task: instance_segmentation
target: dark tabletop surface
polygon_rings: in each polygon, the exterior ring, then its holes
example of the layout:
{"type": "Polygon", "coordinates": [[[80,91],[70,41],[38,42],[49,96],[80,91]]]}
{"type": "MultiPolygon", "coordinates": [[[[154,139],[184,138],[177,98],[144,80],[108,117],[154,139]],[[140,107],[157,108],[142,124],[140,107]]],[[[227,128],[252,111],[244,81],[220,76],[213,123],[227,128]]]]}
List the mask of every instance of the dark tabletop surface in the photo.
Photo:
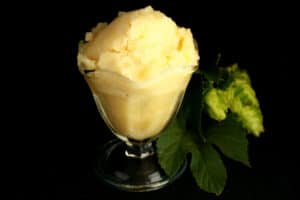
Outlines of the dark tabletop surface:
{"type": "Polygon", "coordinates": [[[266,5],[251,3],[227,5],[215,4],[207,5],[203,3],[198,4],[186,1],[150,1],[153,7],[164,12],[182,26],[190,27],[199,44],[201,60],[200,66],[210,62],[218,52],[222,53],[225,63],[236,62],[248,70],[261,105],[264,115],[266,132],[259,138],[249,137],[249,152],[252,169],[245,167],[238,163],[224,159],[228,173],[227,185],[223,194],[219,197],[205,193],[197,187],[188,170],[173,184],[161,190],[147,193],[125,193],[108,187],[100,182],[94,175],[92,169],[92,162],[96,155],[96,148],[113,137],[99,115],[89,90],[78,70],[76,64],[77,44],[87,31],[98,22],[111,20],[119,10],[129,10],[146,6],[146,1],[110,1],[106,4],[82,2],[71,6],[58,3],[36,3],[37,7],[23,11],[16,22],[22,32],[20,50],[23,56],[13,59],[26,64],[18,66],[18,72],[13,76],[17,81],[10,86],[22,88],[16,96],[23,99],[14,98],[10,101],[16,105],[10,111],[17,114],[11,119],[18,121],[18,125],[10,126],[12,141],[10,152],[12,174],[11,179],[13,191],[12,195],[17,199],[33,198],[44,199],[104,199],[117,197],[150,199],[163,197],[173,199],[293,199],[297,191],[297,162],[298,158],[297,149],[298,121],[296,116],[298,108],[296,95],[297,89],[295,68],[300,65],[295,63],[295,14],[293,6],[280,4],[266,5]]]}

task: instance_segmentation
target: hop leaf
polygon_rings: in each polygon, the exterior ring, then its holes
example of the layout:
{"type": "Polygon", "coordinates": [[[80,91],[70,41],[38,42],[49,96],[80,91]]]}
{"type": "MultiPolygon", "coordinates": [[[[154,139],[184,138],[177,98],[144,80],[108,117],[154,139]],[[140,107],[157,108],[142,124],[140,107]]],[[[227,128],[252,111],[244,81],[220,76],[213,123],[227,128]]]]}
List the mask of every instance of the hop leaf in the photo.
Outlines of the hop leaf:
{"type": "Polygon", "coordinates": [[[172,175],[176,172],[183,162],[187,153],[190,153],[192,159],[190,164],[190,168],[192,172],[194,178],[199,187],[204,190],[208,192],[217,194],[217,195],[221,194],[225,186],[227,175],[225,167],[217,151],[213,148],[211,144],[203,143],[198,136],[200,135],[188,131],[182,127],[180,127],[180,123],[176,119],[170,126],[160,137],[157,143],[158,151],[158,155],[160,164],[167,174],[172,175]]]}
{"type": "Polygon", "coordinates": [[[246,165],[246,166],[250,166],[248,155],[248,141],[247,139],[245,130],[241,127],[239,123],[237,123],[235,117],[231,116],[226,117],[226,120],[219,122],[215,125],[210,127],[206,132],[207,141],[215,145],[221,150],[223,154],[230,158],[234,160],[242,163],[246,165]]]}
{"type": "Polygon", "coordinates": [[[223,190],[225,186],[227,177],[226,169],[218,152],[215,148],[216,147],[226,156],[245,165],[250,166],[248,155],[248,141],[246,136],[246,132],[252,133],[258,137],[263,130],[263,119],[258,100],[254,90],[251,86],[251,82],[249,76],[246,71],[240,70],[236,64],[226,68],[215,68],[211,71],[203,71],[197,74],[198,78],[191,82],[192,87],[188,89],[183,102],[182,107],[176,118],[164,132],[162,133],[157,142],[158,156],[160,164],[167,174],[172,175],[176,172],[183,163],[187,154],[191,154],[190,168],[193,176],[199,187],[205,191],[219,195],[223,190]],[[202,123],[207,115],[202,115],[203,111],[207,112],[210,118],[214,119],[206,122],[214,121],[211,123],[202,123]]]}

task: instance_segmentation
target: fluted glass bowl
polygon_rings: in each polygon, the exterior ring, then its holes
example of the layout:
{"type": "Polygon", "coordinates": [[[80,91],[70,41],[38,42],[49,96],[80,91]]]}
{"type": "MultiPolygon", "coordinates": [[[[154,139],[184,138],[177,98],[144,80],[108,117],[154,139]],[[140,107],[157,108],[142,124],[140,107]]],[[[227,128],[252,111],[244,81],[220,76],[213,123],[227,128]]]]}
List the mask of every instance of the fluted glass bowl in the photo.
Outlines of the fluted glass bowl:
{"type": "Polygon", "coordinates": [[[133,191],[146,191],[158,189],[168,184],[177,178],[183,171],[185,164],[174,174],[166,175],[159,165],[156,154],[155,145],[155,141],[161,132],[167,127],[169,123],[176,114],[181,104],[186,89],[192,74],[196,68],[194,67],[177,67],[175,68],[169,68],[154,78],[144,81],[133,81],[114,72],[97,70],[98,71],[87,71],[84,76],[90,88],[100,114],[111,131],[119,139],[114,141],[109,142],[100,153],[96,168],[97,175],[108,184],[122,190],[133,191]]]}

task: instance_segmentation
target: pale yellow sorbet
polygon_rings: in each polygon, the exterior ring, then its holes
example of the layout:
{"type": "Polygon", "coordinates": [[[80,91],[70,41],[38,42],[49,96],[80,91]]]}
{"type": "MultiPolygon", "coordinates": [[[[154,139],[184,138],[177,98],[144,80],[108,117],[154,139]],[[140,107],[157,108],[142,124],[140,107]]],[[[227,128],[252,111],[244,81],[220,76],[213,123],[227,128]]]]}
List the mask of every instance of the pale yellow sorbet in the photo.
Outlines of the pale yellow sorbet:
{"type": "Polygon", "coordinates": [[[158,134],[166,125],[177,108],[178,103],[184,92],[192,74],[196,68],[199,58],[192,34],[190,29],[179,27],[170,18],[149,6],[145,8],[128,12],[120,12],[117,18],[113,20],[110,24],[104,23],[99,23],[92,31],[87,33],[85,38],[85,42],[80,45],[78,56],[78,65],[80,70],[84,75],[91,89],[96,102],[102,116],[106,122],[119,137],[124,138],[129,138],[137,140],[143,140],[158,134]]]}
{"type": "Polygon", "coordinates": [[[90,32],[86,34],[86,43],[82,48],[81,54],[79,54],[79,65],[83,68],[108,70],[122,75],[132,80],[143,80],[151,78],[167,67],[178,66],[196,66],[199,58],[195,48],[192,34],[190,29],[178,27],[171,19],[160,12],[153,9],[149,6],[145,8],[129,12],[120,12],[118,17],[108,25],[105,23],[100,23],[90,32]]]}

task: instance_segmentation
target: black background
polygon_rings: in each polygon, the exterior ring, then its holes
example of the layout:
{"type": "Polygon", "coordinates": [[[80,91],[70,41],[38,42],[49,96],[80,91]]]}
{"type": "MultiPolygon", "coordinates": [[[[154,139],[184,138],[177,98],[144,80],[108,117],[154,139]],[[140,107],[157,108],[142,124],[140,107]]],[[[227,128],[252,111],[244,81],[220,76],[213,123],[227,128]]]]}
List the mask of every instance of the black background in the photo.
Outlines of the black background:
{"type": "Polygon", "coordinates": [[[211,2],[210,4],[193,1],[159,1],[108,1],[68,3],[51,2],[18,4],[18,10],[13,10],[7,14],[10,38],[6,41],[13,45],[8,50],[13,69],[9,69],[9,90],[8,118],[11,123],[7,132],[12,142],[7,152],[9,156],[10,180],[13,189],[11,195],[17,199],[33,198],[44,199],[99,199],[120,197],[125,198],[159,198],[164,196],[177,199],[293,199],[297,188],[297,142],[296,138],[298,133],[297,125],[297,81],[296,68],[300,65],[296,62],[296,17],[295,6],[282,2],[263,5],[252,1],[235,4],[211,2]],[[84,33],[100,21],[111,21],[120,9],[125,11],[143,7],[150,4],[172,18],[181,26],[190,27],[198,43],[201,58],[200,67],[209,64],[219,51],[223,54],[223,63],[239,62],[240,66],[247,69],[250,75],[264,114],[265,133],[259,138],[249,137],[250,159],[253,167],[249,169],[238,163],[225,159],[229,178],[224,192],[219,198],[198,189],[189,172],[169,187],[158,191],[147,193],[125,193],[107,187],[94,177],[92,170],[92,161],[96,155],[96,148],[113,136],[100,118],[89,90],[78,70],[76,60],[78,41],[84,37],[84,33]]]}

